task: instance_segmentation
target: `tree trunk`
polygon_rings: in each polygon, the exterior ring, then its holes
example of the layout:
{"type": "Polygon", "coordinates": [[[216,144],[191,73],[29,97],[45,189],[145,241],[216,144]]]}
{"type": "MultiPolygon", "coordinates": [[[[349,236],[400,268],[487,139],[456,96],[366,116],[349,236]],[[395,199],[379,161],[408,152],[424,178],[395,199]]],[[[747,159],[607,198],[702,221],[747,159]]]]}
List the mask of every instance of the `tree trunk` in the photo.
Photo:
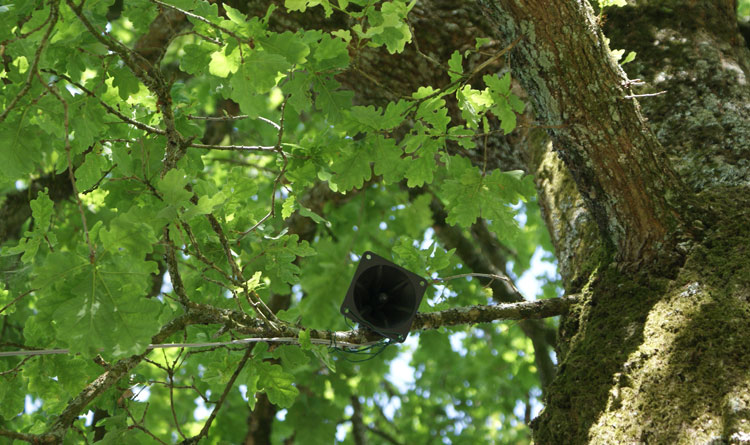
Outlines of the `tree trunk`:
{"type": "Polygon", "coordinates": [[[529,93],[538,120],[549,126],[552,144],[570,172],[585,205],[584,211],[561,166],[545,150],[544,138],[539,136],[527,158],[536,174],[555,246],[566,255],[561,260],[567,291],[583,288],[585,299],[562,323],[559,374],[548,389],[545,411],[532,423],[536,443],[746,443],[750,436],[750,325],[746,322],[750,309],[750,199],[748,195],[750,140],[750,90],[747,85],[749,51],[739,33],[733,2],[640,2],[635,6],[607,11],[611,47],[637,51],[630,78],[646,81],[645,90],[635,90],[609,54],[589,4],[569,1],[551,8],[547,2],[484,1],[485,12],[498,23],[497,36],[508,42],[523,36],[513,55],[513,71],[529,93]],[[633,94],[663,91],[664,95],[633,98],[633,94]],[[596,221],[598,238],[585,224],[596,221]]]}

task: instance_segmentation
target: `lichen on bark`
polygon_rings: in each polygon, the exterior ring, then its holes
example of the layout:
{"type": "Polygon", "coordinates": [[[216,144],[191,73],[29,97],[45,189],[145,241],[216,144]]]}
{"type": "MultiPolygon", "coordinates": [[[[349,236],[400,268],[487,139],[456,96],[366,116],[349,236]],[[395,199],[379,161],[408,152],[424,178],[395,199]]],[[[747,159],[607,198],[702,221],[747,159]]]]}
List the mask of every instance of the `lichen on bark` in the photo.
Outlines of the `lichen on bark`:
{"type": "MultiPolygon", "coordinates": [[[[566,82],[551,82],[582,68],[580,47],[593,41],[604,48],[596,29],[574,24],[558,24],[558,34],[548,32],[556,18],[533,2],[482,1],[498,23],[498,35],[513,39],[519,31],[527,39],[516,54],[514,70],[533,99],[537,119],[549,126],[554,149],[561,153],[589,212],[603,233],[604,248],[596,249],[597,237],[571,240],[572,234],[584,232],[586,218],[577,218],[575,192],[542,142],[531,150],[531,162],[556,247],[568,289],[582,289],[583,298],[560,323],[559,374],[549,387],[544,411],[532,424],[536,443],[740,443],[750,438],[750,372],[750,330],[746,321],[750,312],[750,214],[748,154],[749,117],[748,52],[737,30],[731,2],[632,2],[629,7],[607,11],[612,48],[635,50],[639,56],[628,68],[629,79],[641,78],[646,84],[640,90],[625,83],[630,95],[667,90],[666,95],[628,99],[645,118],[638,126],[616,100],[611,102],[604,70],[588,67],[600,81],[582,89],[571,75],[566,82]],[[658,180],[639,189],[644,202],[655,195],[663,196],[665,208],[655,212],[655,220],[665,225],[665,239],[645,239],[659,253],[631,267],[621,261],[628,246],[610,220],[620,218],[629,200],[605,180],[625,163],[632,169],[629,182],[650,181],[658,171],[668,172],[667,184],[683,183],[675,187],[662,187],[658,180]],[[599,108],[586,103],[579,113],[564,100],[572,100],[569,91],[585,93],[587,87],[593,95],[588,99],[609,105],[599,108]],[[617,127],[600,139],[594,133],[574,128],[592,121],[617,127]],[[680,224],[671,224],[665,213],[678,213],[690,235],[679,237],[680,224]],[[658,150],[639,142],[642,135],[656,135],[658,150]],[[563,54],[573,55],[549,63],[550,54],[563,54]],[[599,146],[586,143],[613,143],[614,150],[599,146]],[[607,236],[612,240],[613,257],[608,256],[607,236]],[[622,139],[618,130],[631,125],[622,139]]],[[[660,231],[658,225],[624,223],[628,230],[660,231]]],[[[558,7],[566,11],[587,6],[571,1],[558,7]]],[[[588,79],[592,72],[584,72],[578,78],[588,79]]]]}

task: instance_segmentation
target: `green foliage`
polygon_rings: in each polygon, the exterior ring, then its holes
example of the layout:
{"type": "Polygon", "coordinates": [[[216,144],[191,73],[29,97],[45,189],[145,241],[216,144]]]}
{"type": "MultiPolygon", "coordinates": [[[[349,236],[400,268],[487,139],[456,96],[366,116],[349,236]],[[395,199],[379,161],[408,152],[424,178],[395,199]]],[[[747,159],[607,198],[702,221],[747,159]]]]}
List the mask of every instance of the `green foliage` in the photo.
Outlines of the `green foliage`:
{"type": "Polygon", "coordinates": [[[20,260],[25,263],[31,263],[35,257],[42,242],[47,241],[51,249],[57,242],[55,232],[49,230],[53,213],[53,203],[46,191],[39,193],[38,197],[30,202],[34,225],[33,231],[26,233],[17,246],[8,248],[6,254],[14,254],[23,253],[20,260]]]}
{"type": "Polygon", "coordinates": [[[38,316],[55,326],[57,341],[67,345],[73,352],[94,353],[99,351],[108,356],[120,357],[136,353],[143,349],[158,330],[159,303],[153,300],[137,298],[145,295],[150,274],[155,273],[155,262],[133,261],[129,255],[104,255],[103,260],[95,264],[88,264],[85,257],[66,252],[56,252],[47,256],[43,265],[36,269],[37,273],[31,284],[37,289],[38,298],[44,302],[38,316]],[[118,329],[112,330],[115,325],[118,329]]]}
{"type": "Polygon", "coordinates": [[[622,7],[627,5],[627,2],[624,0],[597,0],[599,8],[602,9],[613,6],[618,7],[622,7]]]}
{"type": "Polygon", "coordinates": [[[750,1],[748,0],[739,0],[737,4],[737,13],[739,17],[741,17],[745,18],[750,17],[750,1]]]}
{"type": "MultiPolygon", "coordinates": [[[[279,13],[271,6],[263,17],[252,17],[247,10],[201,0],[127,1],[115,15],[114,1],[87,1],[80,15],[65,2],[36,1],[0,5],[0,36],[7,61],[1,68],[3,117],[0,127],[0,205],[26,200],[31,216],[0,244],[2,350],[69,348],[69,354],[28,358],[0,357],[0,429],[36,434],[47,431],[61,412],[105,371],[133,362],[117,381],[108,383],[85,406],[107,415],[95,425],[74,419],[65,441],[89,441],[103,427],[103,443],[145,443],[178,441],[199,434],[210,410],[219,406],[206,443],[242,443],[251,410],[269,410],[274,443],[332,443],[337,432],[350,444],[353,397],[361,401],[363,419],[406,443],[423,443],[438,435],[456,443],[528,442],[527,432],[513,411],[538,389],[531,346],[519,329],[499,324],[414,334],[411,364],[417,379],[408,389],[394,387],[388,374],[392,362],[410,348],[391,346],[378,355],[346,352],[312,342],[311,330],[349,330],[338,310],[362,251],[373,250],[428,279],[471,273],[456,249],[435,233],[451,228],[468,237],[474,223],[486,224],[511,258],[514,274],[524,273],[538,244],[551,249],[535,204],[530,176],[489,167],[482,139],[512,132],[525,105],[512,91],[511,74],[477,76],[472,67],[483,54],[456,51],[444,62],[446,84],[426,85],[375,105],[362,102],[342,79],[356,70],[368,50],[399,54],[414,40],[407,18],[416,1],[285,0],[285,7],[296,14],[319,8],[324,16],[343,15],[352,25],[349,29],[276,31],[271,24],[279,13]],[[139,46],[155,18],[176,7],[188,13],[189,31],[178,33],[157,57],[139,46]],[[256,343],[245,356],[247,344],[147,350],[151,342],[222,343],[251,335],[276,337],[298,335],[299,344],[256,343]],[[380,414],[379,405],[393,397],[395,413],[380,414]],[[25,398],[42,404],[22,414],[25,398]],[[263,307],[279,308],[277,321],[263,307]],[[519,209],[526,212],[526,224],[518,224],[519,209]],[[56,8],[60,19],[52,23],[51,8],[56,8]]],[[[420,311],[488,302],[488,294],[479,281],[467,278],[429,288],[420,311]]],[[[477,38],[477,51],[490,41],[477,38]]]]}
{"type": "MultiPolygon", "coordinates": [[[[624,65],[635,60],[636,55],[636,51],[629,51],[623,60],[625,49],[618,49],[614,50],[610,49],[610,53],[613,59],[621,65],[624,65]]],[[[599,8],[599,19],[603,22],[604,9],[610,7],[622,7],[627,6],[627,0],[597,0],[599,8]]],[[[607,45],[609,45],[609,39],[605,38],[607,45]]]]}
{"type": "Polygon", "coordinates": [[[488,175],[482,172],[465,158],[453,157],[451,161],[450,171],[452,179],[445,180],[440,190],[441,194],[449,204],[447,222],[464,227],[469,227],[480,217],[487,219],[490,223],[490,227],[497,235],[500,240],[515,237],[516,225],[513,218],[514,214],[510,206],[520,200],[525,201],[534,194],[533,182],[529,176],[524,177],[522,172],[518,171],[508,172],[494,171],[488,175]]]}

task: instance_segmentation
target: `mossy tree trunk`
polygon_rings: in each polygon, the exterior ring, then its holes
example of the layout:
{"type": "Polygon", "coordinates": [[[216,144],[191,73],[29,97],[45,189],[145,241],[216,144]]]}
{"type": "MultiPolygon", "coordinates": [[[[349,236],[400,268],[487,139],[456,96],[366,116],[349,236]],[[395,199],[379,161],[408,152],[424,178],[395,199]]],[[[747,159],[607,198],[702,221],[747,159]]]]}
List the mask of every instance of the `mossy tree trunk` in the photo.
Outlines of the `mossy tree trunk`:
{"type": "Polygon", "coordinates": [[[497,24],[497,36],[507,42],[522,36],[513,56],[513,71],[529,93],[538,122],[548,125],[552,146],[565,168],[545,150],[545,137],[530,138],[530,168],[535,170],[549,226],[559,251],[568,292],[582,290],[586,298],[562,324],[558,375],[548,390],[545,410],[533,423],[536,443],[746,443],[750,438],[750,192],[750,86],[750,53],[738,30],[734,1],[644,2],[607,12],[607,31],[614,47],[638,52],[637,61],[629,66],[631,79],[640,78],[645,84],[639,88],[610,57],[597,17],[587,2],[498,1],[482,2],[486,12],[497,24]],[[570,186],[565,169],[571,172],[576,188],[570,186]],[[596,224],[598,234],[592,235],[590,220],[596,224]],[[632,96],[667,91],[659,96],[632,96]]]}

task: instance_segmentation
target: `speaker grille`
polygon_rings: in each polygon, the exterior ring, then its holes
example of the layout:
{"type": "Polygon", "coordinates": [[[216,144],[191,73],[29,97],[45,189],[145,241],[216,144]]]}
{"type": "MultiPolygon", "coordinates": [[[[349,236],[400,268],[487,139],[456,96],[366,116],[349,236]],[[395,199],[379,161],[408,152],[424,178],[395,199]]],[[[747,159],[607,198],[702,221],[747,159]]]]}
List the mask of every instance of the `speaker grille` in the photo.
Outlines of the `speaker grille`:
{"type": "Polygon", "coordinates": [[[341,307],[341,312],[350,319],[384,336],[396,341],[403,341],[407,336],[425,290],[426,284],[423,278],[371,252],[365,252],[362,256],[346,297],[341,307]]]}

